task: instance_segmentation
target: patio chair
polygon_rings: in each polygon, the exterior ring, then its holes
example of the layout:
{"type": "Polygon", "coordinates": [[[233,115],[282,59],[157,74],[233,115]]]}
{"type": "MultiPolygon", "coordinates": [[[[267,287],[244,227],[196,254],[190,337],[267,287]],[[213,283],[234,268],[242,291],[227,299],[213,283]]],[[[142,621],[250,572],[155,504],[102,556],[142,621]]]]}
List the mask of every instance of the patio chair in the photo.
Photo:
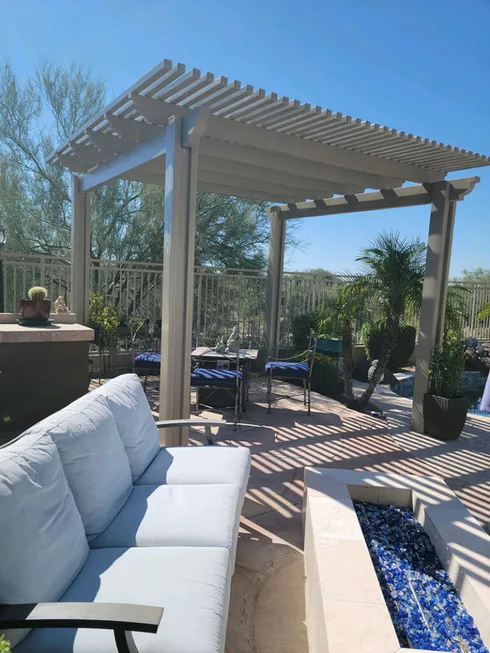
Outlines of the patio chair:
{"type": "Polygon", "coordinates": [[[217,392],[226,391],[234,401],[234,430],[237,430],[238,421],[242,413],[242,408],[244,373],[241,368],[239,346],[237,349],[236,358],[230,356],[230,362],[234,363],[235,369],[228,369],[213,367],[206,367],[203,361],[198,362],[191,375],[191,387],[197,389],[196,408],[198,412],[201,405],[207,408],[215,409],[215,407],[204,404],[199,399],[199,393],[200,389],[212,390],[207,399],[217,392]]]}
{"type": "Polygon", "coordinates": [[[311,376],[315,357],[318,337],[315,332],[311,330],[309,341],[308,349],[293,357],[281,359],[274,359],[270,358],[266,364],[265,371],[267,378],[267,392],[268,412],[271,413],[272,391],[272,382],[274,378],[279,379],[291,379],[303,381],[303,404],[308,406],[308,415],[311,415],[311,376]]]}
{"type": "Polygon", "coordinates": [[[149,375],[159,376],[161,359],[160,346],[161,327],[156,321],[152,330],[149,329],[149,319],[144,322],[143,348],[143,352],[137,353],[138,336],[139,328],[134,333],[131,329],[131,343],[133,358],[133,371],[139,376],[144,375],[144,389],[146,393],[147,380],[149,375]]]}

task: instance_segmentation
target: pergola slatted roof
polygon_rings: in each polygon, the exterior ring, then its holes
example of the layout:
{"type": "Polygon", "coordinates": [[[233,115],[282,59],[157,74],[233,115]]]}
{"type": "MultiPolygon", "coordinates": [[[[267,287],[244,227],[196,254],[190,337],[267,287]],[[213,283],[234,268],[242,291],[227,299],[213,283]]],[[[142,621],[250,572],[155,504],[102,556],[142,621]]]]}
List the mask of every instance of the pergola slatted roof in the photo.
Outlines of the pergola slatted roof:
{"type": "MultiPolygon", "coordinates": [[[[117,157],[133,149],[135,145],[159,137],[170,116],[183,117],[198,109],[209,115],[202,135],[199,160],[198,185],[202,189],[277,202],[294,202],[362,192],[366,188],[379,189],[396,188],[406,181],[431,182],[442,180],[448,172],[489,165],[489,157],[419,137],[284,97],[206,73],[164,60],[109,105],[53,153],[48,160],[81,175],[100,170],[117,157]]],[[[120,174],[123,178],[163,184],[164,178],[162,160],[165,152],[157,152],[151,161],[135,166],[120,174]]]]}

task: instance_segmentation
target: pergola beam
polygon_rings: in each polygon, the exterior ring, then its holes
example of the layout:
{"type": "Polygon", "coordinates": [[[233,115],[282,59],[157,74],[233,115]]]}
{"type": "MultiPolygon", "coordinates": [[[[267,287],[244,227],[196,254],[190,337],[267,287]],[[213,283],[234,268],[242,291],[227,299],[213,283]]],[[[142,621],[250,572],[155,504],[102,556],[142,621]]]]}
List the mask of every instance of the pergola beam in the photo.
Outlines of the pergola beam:
{"type": "Polygon", "coordinates": [[[114,155],[112,154],[108,155],[102,152],[91,144],[87,142],[86,144],[71,143],[71,148],[74,154],[91,167],[98,165],[114,155]]]}
{"type": "Polygon", "coordinates": [[[108,113],[105,117],[113,131],[134,144],[138,142],[157,138],[163,134],[163,128],[157,125],[148,123],[143,120],[134,120],[108,113]]]}
{"type": "Polygon", "coordinates": [[[134,146],[134,142],[129,142],[119,137],[114,135],[88,129],[84,132],[91,143],[103,154],[108,158],[117,154],[123,154],[129,151],[134,146]]]}
{"type": "MultiPolygon", "coordinates": [[[[246,189],[238,189],[234,186],[228,186],[223,183],[198,182],[198,189],[205,191],[224,195],[240,197],[247,199],[253,199],[273,203],[277,201],[278,193],[271,193],[266,191],[256,190],[250,188],[246,189]]],[[[289,192],[282,197],[281,200],[287,202],[295,202],[305,196],[303,195],[299,196],[294,194],[293,192],[289,192]]]]}
{"type": "Polygon", "coordinates": [[[157,136],[151,140],[136,143],[131,150],[98,166],[95,170],[81,179],[81,190],[86,191],[97,187],[110,181],[115,178],[127,175],[132,170],[144,164],[153,159],[165,154],[165,129],[160,129],[157,136]]]}
{"type": "Polygon", "coordinates": [[[349,187],[359,187],[353,192],[360,192],[366,188],[371,187],[375,188],[380,187],[388,188],[400,186],[405,180],[389,176],[381,178],[374,175],[341,169],[333,165],[317,163],[288,154],[279,154],[258,148],[246,147],[237,148],[234,144],[203,137],[201,147],[201,155],[219,158],[227,161],[249,165],[260,169],[267,168],[278,172],[311,179],[322,180],[328,183],[336,183],[337,192],[345,194],[349,187]]]}
{"type": "MultiPolygon", "coordinates": [[[[338,197],[322,200],[317,200],[283,206],[279,206],[282,219],[308,218],[313,217],[361,212],[431,204],[430,185],[418,185],[338,197]]],[[[478,176],[449,181],[451,189],[451,200],[458,200],[471,191],[480,180],[478,176]]]]}
{"type": "MultiPolygon", "coordinates": [[[[226,185],[217,174],[214,180],[207,179],[203,181],[198,178],[197,189],[201,191],[213,192],[219,194],[240,197],[273,203],[279,200],[286,202],[293,202],[300,199],[300,194],[294,195],[291,189],[283,189],[283,194],[279,195],[275,193],[254,189],[250,189],[250,185],[240,190],[233,186],[226,185]]],[[[143,166],[134,169],[127,173],[121,174],[120,178],[128,180],[164,186],[165,180],[164,176],[158,170],[157,166],[164,166],[164,156],[152,161],[151,167],[143,166]]],[[[300,193],[304,198],[304,189],[300,193]]]]}
{"type": "MultiPolygon", "coordinates": [[[[250,148],[242,148],[238,150],[231,144],[203,138],[201,144],[201,150],[200,169],[210,170],[211,162],[217,172],[235,170],[241,175],[263,179],[267,178],[284,183],[293,182],[297,188],[305,184],[314,188],[325,188],[330,192],[346,194],[362,192],[369,184],[374,183],[374,176],[346,172],[345,175],[340,169],[326,166],[317,165],[305,160],[271,153],[250,148]]],[[[381,181],[390,183],[396,181],[391,178],[381,181]]]]}
{"type": "Polygon", "coordinates": [[[140,95],[136,93],[132,93],[129,97],[135,109],[150,122],[159,125],[165,126],[168,120],[172,116],[181,117],[189,111],[184,108],[161,100],[140,95]]]}
{"type": "Polygon", "coordinates": [[[275,183],[266,178],[262,179],[241,176],[238,174],[230,174],[210,172],[204,170],[200,170],[198,179],[204,186],[208,183],[211,185],[218,184],[253,193],[257,191],[267,193],[271,196],[288,196],[305,197],[316,196],[323,192],[318,189],[314,190],[310,185],[309,189],[295,187],[294,184],[289,185],[286,183],[275,183]]]}
{"type": "Polygon", "coordinates": [[[256,126],[211,115],[206,130],[206,136],[236,143],[242,145],[273,151],[280,154],[296,156],[317,163],[328,164],[364,173],[368,173],[381,176],[395,176],[401,179],[422,183],[439,181],[445,177],[443,172],[412,166],[392,160],[385,160],[379,157],[364,154],[360,152],[313,141],[309,141],[290,135],[256,127],[256,126]]]}

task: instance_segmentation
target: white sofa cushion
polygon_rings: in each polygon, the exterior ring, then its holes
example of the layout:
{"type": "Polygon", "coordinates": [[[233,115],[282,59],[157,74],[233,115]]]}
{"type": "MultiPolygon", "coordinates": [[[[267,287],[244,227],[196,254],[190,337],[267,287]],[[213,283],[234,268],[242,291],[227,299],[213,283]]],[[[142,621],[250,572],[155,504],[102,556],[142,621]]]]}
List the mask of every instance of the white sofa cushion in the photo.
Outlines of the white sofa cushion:
{"type": "MultiPolygon", "coordinates": [[[[191,547],[179,548],[143,548],[92,550],[82,571],[60,600],[70,602],[112,602],[153,605],[165,608],[157,634],[133,633],[138,653],[222,653],[224,648],[231,576],[228,551],[224,549],[191,547]]],[[[117,653],[112,631],[74,629],[41,629],[32,631],[14,653],[117,653]]]]}
{"type": "Polygon", "coordinates": [[[135,486],[130,497],[125,505],[105,531],[90,544],[92,548],[146,546],[207,546],[234,549],[239,526],[241,504],[239,487],[235,485],[172,485],[168,486],[135,486]]]}
{"type": "MultiPolygon", "coordinates": [[[[88,556],[89,550],[81,518],[66,479],[56,446],[49,436],[38,433],[19,439],[6,448],[0,449],[0,519],[2,524],[0,538],[0,603],[22,603],[56,601],[68,587],[80,570],[88,556]]],[[[14,646],[23,633],[16,631],[8,636],[14,646]]]]}
{"type": "Polygon", "coordinates": [[[112,412],[129,460],[133,480],[139,477],[145,470],[159,451],[159,434],[146,397],[138,377],[134,374],[124,374],[111,380],[96,391],[104,395],[112,412]]]}
{"type": "Polygon", "coordinates": [[[250,451],[244,447],[218,446],[204,446],[192,447],[177,447],[161,448],[158,454],[144,473],[135,481],[135,485],[153,485],[166,484],[171,485],[198,484],[233,484],[241,486],[243,497],[245,493],[250,471],[250,451]]]}
{"type": "Polygon", "coordinates": [[[89,393],[31,429],[46,428],[57,447],[68,483],[72,491],[89,540],[104,531],[125,503],[132,490],[131,473],[127,456],[116,426],[115,420],[104,396],[89,393]]]}

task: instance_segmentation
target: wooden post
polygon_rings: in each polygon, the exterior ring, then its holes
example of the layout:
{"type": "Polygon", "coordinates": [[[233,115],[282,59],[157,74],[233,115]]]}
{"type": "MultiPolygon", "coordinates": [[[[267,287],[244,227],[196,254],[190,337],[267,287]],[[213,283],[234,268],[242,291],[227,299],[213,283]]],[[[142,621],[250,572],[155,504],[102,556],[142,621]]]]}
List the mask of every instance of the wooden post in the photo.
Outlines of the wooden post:
{"type": "Polygon", "coordinates": [[[265,337],[266,355],[272,357],[277,357],[278,353],[280,322],[281,299],[285,244],[286,226],[286,221],[282,219],[279,207],[272,207],[269,212],[270,224],[269,251],[267,285],[266,300],[265,323],[265,337]]]}
{"type": "MultiPolygon", "coordinates": [[[[182,146],[183,128],[181,119],[171,118],[166,128],[164,253],[163,272],[162,321],[162,346],[160,386],[160,420],[184,419],[190,417],[190,391],[192,327],[194,288],[194,264],[198,146],[186,147],[182,146]]],[[[174,427],[164,431],[165,445],[185,446],[188,441],[188,427],[174,427]]]]}
{"type": "Polygon", "coordinates": [[[432,201],[424,283],[420,317],[419,336],[416,354],[416,373],[414,387],[412,415],[412,429],[420,433],[425,431],[423,415],[423,398],[429,387],[429,377],[428,373],[434,347],[440,345],[443,335],[450,262],[456,205],[456,201],[450,199],[451,186],[450,182],[438,182],[429,185],[429,190],[432,201]]]}
{"type": "Polygon", "coordinates": [[[73,174],[72,179],[72,223],[71,246],[71,297],[67,298],[69,307],[76,315],[77,323],[87,326],[89,317],[90,264],[90,247],[91,235],[90,212],[90,193],[80,191],[80,178],[73,174]]]}

